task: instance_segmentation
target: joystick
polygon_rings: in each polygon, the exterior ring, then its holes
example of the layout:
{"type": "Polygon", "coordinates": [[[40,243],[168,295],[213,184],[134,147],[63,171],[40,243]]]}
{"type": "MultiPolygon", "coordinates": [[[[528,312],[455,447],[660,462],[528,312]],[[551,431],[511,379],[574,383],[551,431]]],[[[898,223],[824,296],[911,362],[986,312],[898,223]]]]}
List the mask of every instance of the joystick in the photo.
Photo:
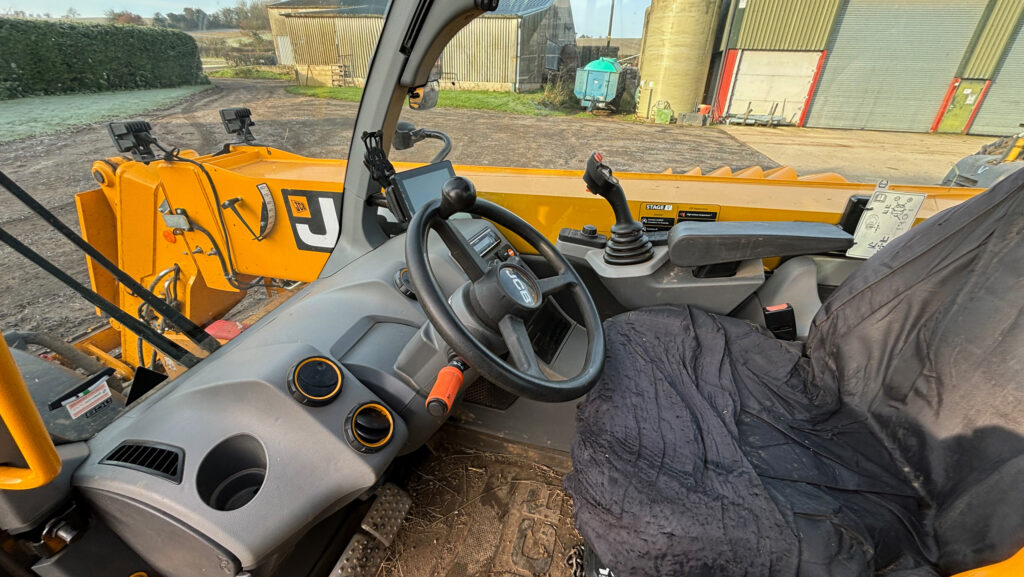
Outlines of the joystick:
{"type": "Polygon", "coordinates": [[[605,247],[604,261],[613,265],[625,265],[640,264],[653,258],[653,246],[643,229],[643,224],[634,220],[622,188],[612,171],[603,161],[603,155],[599,152],[594,152],[588,160],[583,178],[590,192],[604,198],[611,206],[617,222],[611,227],[611,236],[605,247]]]}

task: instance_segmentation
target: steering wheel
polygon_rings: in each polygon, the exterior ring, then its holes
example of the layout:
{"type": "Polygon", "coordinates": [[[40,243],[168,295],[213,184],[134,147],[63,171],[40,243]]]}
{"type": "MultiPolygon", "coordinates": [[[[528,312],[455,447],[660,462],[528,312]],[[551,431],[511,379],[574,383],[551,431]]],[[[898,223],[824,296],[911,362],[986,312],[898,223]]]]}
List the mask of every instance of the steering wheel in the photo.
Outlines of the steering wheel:
{"type": "Polygon", "coordinates": [[[539,231],[510,211],[494,203],[476,197],[475,187],[468,179],[453,176],[442,188],[442,198],[430,201],[418,210],[408,227],[406,241],[406,259],[412,285],[427,317],[452,350],[492,383],[519,396],[543,402],[564,402],[580,397],[591,389],[601,374],[605,355],[604,333],[597,309],[583,282],[567,260],[539,231]],[[562,379],[544,367],[533,349],[525,322],[542,306],[544,298],[562,291],[570,291],[581,313],[588,340],[584,365],[577,376],[562,379]],[[489,219],[519,236],[540,254],[555,271],[556,275],[541,279],[515,257],[506,262],[486,263],[447,219],[460,211],[489,219]],[[428,263],[427,240],[431,230],[436,231],[470,281],[456,292],[453,302],[461,295],[460,311],[465,320],[461,319],[440,288],[428,263]],[[507,350],[508,360],[501,357],[507,350]]]}

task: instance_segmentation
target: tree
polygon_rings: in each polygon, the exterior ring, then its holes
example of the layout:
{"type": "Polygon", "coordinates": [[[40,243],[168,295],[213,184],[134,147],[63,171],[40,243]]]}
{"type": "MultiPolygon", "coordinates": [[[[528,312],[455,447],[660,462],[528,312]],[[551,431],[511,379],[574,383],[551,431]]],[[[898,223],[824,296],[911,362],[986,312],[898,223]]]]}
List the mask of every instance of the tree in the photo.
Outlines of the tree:
{"type": "Polygon", "coordinates": [[[106,11],[105,16],[108,22],[112,24],[128,24],[132,25],[145,26],[145,21],[140,15],[127,11],[115,11],[111,9],[106,11]]]}
{"type": "Polygon", "coordinates": [[[269,2],[262,0],[249,0],[248,4],[244,0],[240,0],[236,7],[240,16],[238,24],[240,28],[247,31],[266,30],[270,30],[269,21],[269,14],[266,6],[269,2]]]}
{"type": "Polygon", "coordinates": [[[196,8],[185,7],[183,13],[186,22],[186,26],[185,30],[204,30],[207,28],[208,20],[208,15],[203,10],[196,8]]]}
{"type": "Polygon", "coordinates": [[[63,19],[70,20],[76,19],[80,17],[80,12],[73,6],[68,8],[67,12],[64,14],[63,19]]]}
{"type": "Polygon", "coordinates": [[[153,27],[157,27],[166,28],[170,26],[169,20],[162,13],[158,12],[153,15],[151,22],[153,27]]]}

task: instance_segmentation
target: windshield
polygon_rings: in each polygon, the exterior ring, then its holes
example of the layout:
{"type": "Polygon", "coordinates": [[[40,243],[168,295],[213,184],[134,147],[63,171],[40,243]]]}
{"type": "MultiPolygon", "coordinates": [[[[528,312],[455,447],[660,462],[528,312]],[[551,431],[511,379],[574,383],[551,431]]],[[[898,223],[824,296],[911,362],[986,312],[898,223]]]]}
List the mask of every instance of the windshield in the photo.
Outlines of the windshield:
{"type": "MultiPolygon", "coordinates": [[[[324,0],[158,2],[159,13],[104,0],[65,4],[11,0],[0,15],[0,170],[146,290],[132,291],[21,202],[3,202],[0,223],[38,256],[4,246],[0,325],[33,339],[8,339],[34,356],[45,355],[85,378],[97,367],[42,342],[69,344],[128,383],[139,365],[174,377],[209,352],[181,320],[192,323],[223,344],[317,277],[344,232],[341,228],[344,168],[363,89],[389,2],[324,0]],[[39,267],[44,260],[156,334],[141,340],[104,309],[39,267]],[[195,359],[172,355],[150,344],[162,334],[195,359]],[[181,315],[165,314],[155,298],[181,315]],[[146,124],[107,123],[140,119],[146,124]]],[[[384,151],[399,173],[446,158],[455,173],[472,174],[494,201],[525,189],[541,195],[586,194],[576,173],[598,149],[617,173],[640,173],[669,182],[689,182],[669,176],[820,181],[878,184],[984,187],[1020,165],[1024,100],[1024,4],[992,0],[722,0],[499,0],[498,9],[473,20],[445,47],[429,86],[416,89],[402,113],[394,148],[384,151]]],[[[652,232],[693,217],[718,219],[717,204],[680,200],[639,217],[652,232]]],[[[524,217],[557,232],[560,221],[535,199],[521,205],[524,217]]],[[[402,234],[401,218],[383,200],[373,207],[386,237],[402,234]]],[[[420,199],[436,196],[445,173],[433,172],[415,182],[420,199]]]]}

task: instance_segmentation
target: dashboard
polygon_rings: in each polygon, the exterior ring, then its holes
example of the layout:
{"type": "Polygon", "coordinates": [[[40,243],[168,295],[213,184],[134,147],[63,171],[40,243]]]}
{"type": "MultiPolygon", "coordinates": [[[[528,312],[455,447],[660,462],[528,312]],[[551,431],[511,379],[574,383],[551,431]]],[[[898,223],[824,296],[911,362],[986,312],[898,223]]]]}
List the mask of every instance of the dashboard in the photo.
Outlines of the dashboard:
{"type": "MultiPolygon", "coordinates": [[[[73,481],[99,516],[163,575],[267,573],[309,527],[373,488],[395,457],[420,447],[444,422],[428,413],[423,403],[438,371],[447,363],[447,346],[433,330],[414,298],[396,285],[395,272],[404,268],[404,236],[398,236],[333,275],[308,286],[187,373],[149,395],[89,441],[91,456],[76,472],[73,481]]],[[[486,259],[506,257],[515,253],[506,239],[488,221],[464,219],[452,221],[486,259]]],[[[467,280],[438,237],[429,242],[430,262],[443,291],[451,296],[467,280]]],[[[539,324],[532,334],[546,340],[549,360],[559,350],[549,326],[539,324]]]]}

